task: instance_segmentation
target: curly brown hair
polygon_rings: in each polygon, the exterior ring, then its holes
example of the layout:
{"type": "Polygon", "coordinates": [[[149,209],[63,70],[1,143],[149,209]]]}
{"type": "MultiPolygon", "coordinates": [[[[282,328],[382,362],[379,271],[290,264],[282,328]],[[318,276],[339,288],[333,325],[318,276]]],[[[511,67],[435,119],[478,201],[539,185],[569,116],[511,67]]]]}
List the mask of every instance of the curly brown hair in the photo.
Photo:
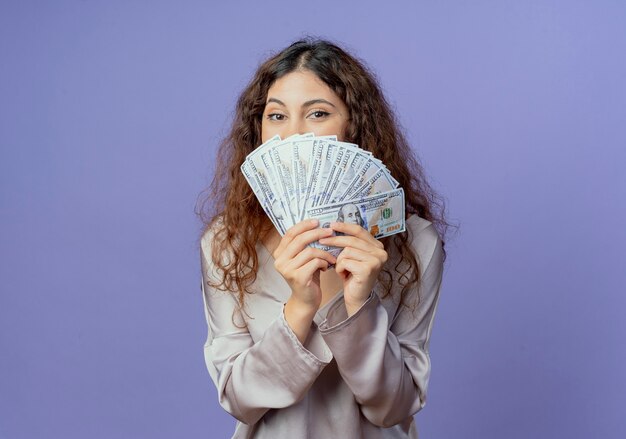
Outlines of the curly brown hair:
{"type": "MultiPolygon", "coordinates": [[[[384,163],[405,192],[406,215],[415,214],[433,223],[444,245],[448,224],[444,217],[445,204],[428,184],[422,167],[406,140],[392,111],[375,78],[364,63],[329,41],[308,38],[295,42],[263,63],[238,99],[231,130],[219,147],[213,180],[208,188],[200,194],[196,210],[204,225],[201,236],[212,230],[212,263],[218,274],[218,281],[208,281],[213,288],[235,292],[242,308],[250,285],[254,282],[259,266],[256,245],[273,227],[239,169],[248,154],[261,144],[261,126],[268,90],[277,79],[297,70],[307,70],[313,72],[341,98],[349,110],[349,120],[344,140],[353,143],[370,152],[384,163]]],[[[419,263],[410,245],[409,233],[402,233],[382,240],[387,251],[395,251],[398,256],[392,267],[398,274],[401,287],[400,302],[404,303],[404,294],[420,280],[419,263]]],[[[383,283],[386,297],[390,292],[392,287],[390,267],[384,267],[378,280],[383,283]]]]}

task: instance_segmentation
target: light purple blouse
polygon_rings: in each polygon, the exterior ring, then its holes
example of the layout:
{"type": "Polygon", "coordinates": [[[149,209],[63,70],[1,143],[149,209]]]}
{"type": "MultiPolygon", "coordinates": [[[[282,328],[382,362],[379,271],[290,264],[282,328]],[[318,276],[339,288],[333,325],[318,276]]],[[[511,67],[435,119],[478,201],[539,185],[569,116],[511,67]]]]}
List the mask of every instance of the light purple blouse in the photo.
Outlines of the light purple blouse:
{"type": "MultiPolygon", "coordinates": [[[[425,405],[430,372],[429,341],[442,279],[443,257],[441,240],[430,221],[412,215],[406,222],[410,242],[420,262],[421,279],[418,304],[418,288],[408,291],[405,301],[411,308],[398,304],[400,287],[395,276],[391,295],[381,300],[382,288],[377,284],[368,300],[356,313],[348,317],[341,291],[317,311],[307,341],[302,345],[285,321],[283,308],[291,293],[288,284],[274,268],[272,257],[262,244],[257,244],[259,267],[257,278],[246,298],[245,312],[239,311],[234,294],[210,288],[205,282],[215,274],[211,261],[211,233],[207,233],[201,241],[202,282],[208,333],[204,351],[207,369],[218,390],[219,401],[223,408],[238,420],[233,438],[299,439],[304,438],[418,438],[413,415],[425,405]]],[[[386,266],[394,276],[398,255],[390,255],[386,266]]]]}

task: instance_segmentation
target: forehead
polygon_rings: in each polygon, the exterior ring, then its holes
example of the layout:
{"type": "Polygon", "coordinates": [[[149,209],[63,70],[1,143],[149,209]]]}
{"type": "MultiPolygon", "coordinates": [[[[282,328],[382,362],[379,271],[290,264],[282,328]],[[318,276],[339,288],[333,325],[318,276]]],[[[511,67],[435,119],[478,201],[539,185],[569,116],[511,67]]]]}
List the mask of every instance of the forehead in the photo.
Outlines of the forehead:
{"type": "Polygon", "coordinates": [[[308,70],[300,70],[289,73],[282,77],[276,80],[268,90],[268,98],[273,97],[278,98],[283,101],[291,99],[295,100],[299,98],[303,99],[316,98],[323,98],[329,100],[341,100],[316,74],[308,70]]]}
{"type": "Polygon", "coordinates": [[[355,213],[358,211],[358,207],[354,205],[350,204],[350,205],[343,206],[343,208],[344,212],[349,213],[355,213]]]}

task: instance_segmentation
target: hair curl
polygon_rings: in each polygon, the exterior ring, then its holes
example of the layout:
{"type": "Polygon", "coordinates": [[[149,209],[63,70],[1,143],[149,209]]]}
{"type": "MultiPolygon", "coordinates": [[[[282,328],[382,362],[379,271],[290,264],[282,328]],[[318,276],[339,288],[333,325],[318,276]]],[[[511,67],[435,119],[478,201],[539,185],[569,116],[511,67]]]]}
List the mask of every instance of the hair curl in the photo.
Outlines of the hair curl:
{"type": "MultiPolygon", "coordinates": [[[[236,293],[239,304],[242,308],[250,285],[255,281],[259,264],[255,244],[273,227],[240,171],[240,167],[248,154],[261,144],[261,126],[268,90],[276,80],[294,71],[305,70],[313,72],[341,98],[349,110],[350,117],[345,135],[345,141],[357,144],[381,160],[404,189],[407,215],[415,214],[433,223],[445,247],[445,236],[449,225],[444,218],[445,204],[428,183],[421,164],[412,151],[398,123],[373,74],[363,63],[333,43],[323,40],[308,38],[295,42],[263,63],[238,99],[231,130],[219,147],[214,175],[210,186],[200,194],[196,210],[204,225],[201,236],[210,230],[214,232],[211,259],[218,275],[217,281],[208,281],[213,288],[236,293]]],[[[383,239],[387,251],[395,251],[398,257],[393,268],[398,274],[401,287],[400,302],[404,303],[405,293],[420,280],[419,263],[410,245],[407,232],[383,239]]],[[[384,286],[385,296],[391,293],[392,277],[387,266],[381,273],[379,280],[384,286]]]]}

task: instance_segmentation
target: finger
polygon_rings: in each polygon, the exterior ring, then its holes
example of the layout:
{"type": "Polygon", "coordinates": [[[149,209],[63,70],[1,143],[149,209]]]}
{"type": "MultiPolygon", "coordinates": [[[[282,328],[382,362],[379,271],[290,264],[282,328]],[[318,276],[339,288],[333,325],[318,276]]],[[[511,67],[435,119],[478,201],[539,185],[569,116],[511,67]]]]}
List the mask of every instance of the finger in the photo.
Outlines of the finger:
{"type": "Polygon", "coordinates": [[[323,259],[315,258],[310,261],[300,268],[299,273],[304,279],[312,279],[314,274],[319,270],[326,271],[328,267],[328,262],[323,259]]]}
{"type": "Polygon", "coordinates": [[[383,250],[376,250],[375,254],[374,254],[350,247],[346,247],[341,252],[337,258],[337,266],[344,267],[349,264],[351,272],[360,275],[368,275],[373,271],[379,271],[387,260],[387,253],[383,250]]]}
{"type": "Polygon", "coordinates": [[[341,252],[338,258],[345,259],[349,259],[361,262],[367,262],[378,261],[378,259],[370,253],[357,248],[351,247],[345,247],[341,252]]]}
{"type": "Polygon", "coordinates": [[[360,238],[367,241],[371,242],[378,247],[382,248],[383,246],[381,242],[377,240],[370,234],[368,230],[356,224],[352,224],[340,222],[334,222],[330,224],[330,228],[337,231],[360,238]]]}
{"type": "Polygon", "coordinates": [[[337,272],[346,271],[346,270],[352,274],[360,278],[367,277],[370,273],[374,271],[377,263],[376,260],[368,260],[364,258],[364,260],[354,259],[340,255],[337,262],[336,269],[337,272]]]}
{"type": "Polygon", "coordinates": [[[305,231],[317,228],[319,221],[315,219],[308,219],[300,222],[289,228],[283,236],[278,246],[275,251],[276,254],[280,254],[285,247],[296,237],[305,231]]]}
{"type": "Polygon", "coordinates": [[[317,258],[326,260],[329,264],[333,264],[336,262],[336,258],[328,252],[318,248],[308,247],[299,252],[287,265],[287,269],[296,270],[300,268],[311,260],[317,258]]]}
{"type": "Polygon", "coordinates": [[[279,254],[283,257],[290,259],[294,258],[299,253],[310,244],[323,238],[331,236],[333,232],[330,228],[318,228],[312,230],[304,231],[292,239],[286,246],[279,254]]]}
{"type": "Polygon", "coordinates": [[[359,273],[358,267],[355,266],[355,261],[347,258],[338,257],[337,263],[335,266],[335,271],[345,280],[350,274],[355,273],[359,273]]]}
{"type": "Polygon", "coordinates": [[[364,251],[370,251],[378,250],[381,248],[373,243],[369,240],[366,241],[360,238],[348,235],[343,236],[332,236],[327,238],[323,238],[319,240],[320,244],[343,248],[347,247],[351,247],[358,248],[364,251]]]}

